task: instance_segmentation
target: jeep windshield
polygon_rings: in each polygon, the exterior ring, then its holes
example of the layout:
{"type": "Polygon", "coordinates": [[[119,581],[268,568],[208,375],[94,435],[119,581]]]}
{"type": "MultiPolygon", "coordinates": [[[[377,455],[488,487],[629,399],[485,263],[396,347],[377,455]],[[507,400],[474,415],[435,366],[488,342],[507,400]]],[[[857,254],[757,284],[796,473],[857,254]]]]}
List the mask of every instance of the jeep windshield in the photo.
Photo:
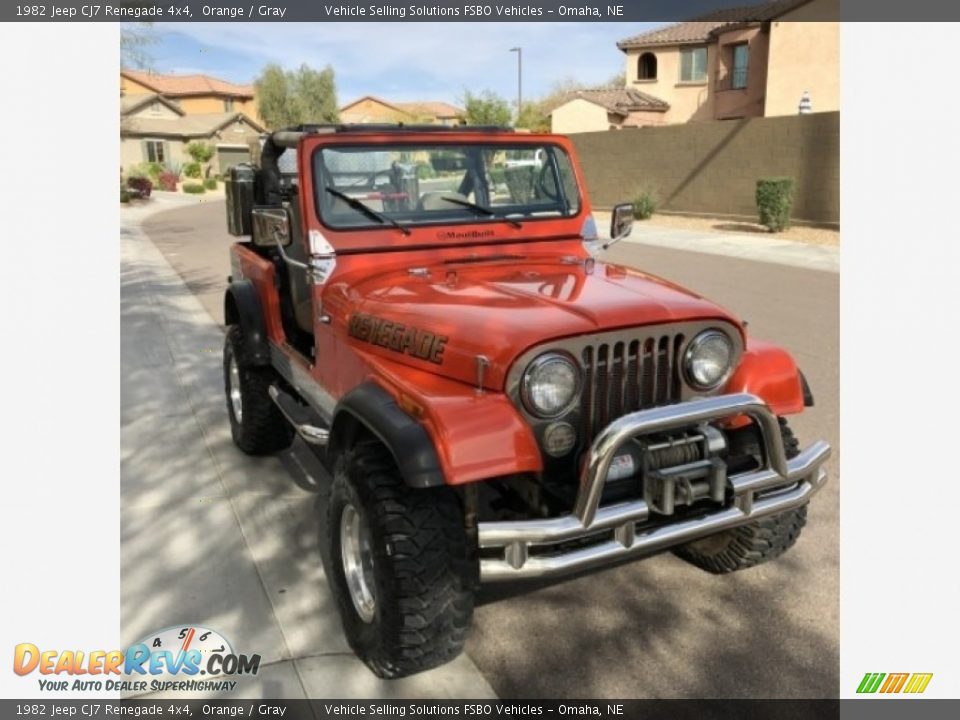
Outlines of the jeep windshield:
{"type": "Polygon", "coordinates": [[[315,153],[313,158],[318,208],[323,222],[333,229],[348,229],[393,226],[407,227],[428,224],[504,222],[514,225],[541,218],[571,217],[579,213],[580,197],[570,158],[561,148],[550,144],[512,143],[451,144],[411,144],[326,147],[315,153]]]}

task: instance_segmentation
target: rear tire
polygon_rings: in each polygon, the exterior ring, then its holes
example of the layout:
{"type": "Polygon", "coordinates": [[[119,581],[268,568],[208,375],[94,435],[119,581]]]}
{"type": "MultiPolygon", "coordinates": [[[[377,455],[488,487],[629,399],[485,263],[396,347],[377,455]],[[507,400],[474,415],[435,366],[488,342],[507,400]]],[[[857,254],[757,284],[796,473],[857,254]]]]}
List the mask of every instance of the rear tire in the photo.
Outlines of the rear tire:
{"type": "Polygon", "coordinates": [[[448,663],[461,653],[472,615],[478,568],[464,525],[463,511],[454,490],[447,488],[412,489],[405,485],[388,450],[375,441],[361,443],[342,455],[336,465],[321,534],[321,547],[327,578],[335,597],[347,639],[354,652],[380,678],[400,678],[448,663]],[[366,555],[355,559],[355,547],[366,548],[366,555]]]}
{"type": "Polygon", "coordinates": [[[293,429],[271,399],[268,392],[270,385],[279,382],[279,376],[271,366],[255,366],[247,360],[243,333],[240,325],[233,325],[228,328],[225,340],[223,359],[224,382],[227,407],[233,441],[242,451],[250,455],[262,455],[274,453],[289,447],[293,439],[293,429]]]}
{"type": "MultiPolygon", "coordinates": [[[[752,523],[711,535],[676,548],[674,552],[677,556],[704,570],[714,574],[724,574],[756,566],[779,557],[796,543],[806,522],[807,504],[799,508],[777,515],[767,517],[752,523]]],[[[780,423],[785,452],[788,459],[795,457],[799,452],[799,443],[785,420],[781,418],[780,423]]]]}

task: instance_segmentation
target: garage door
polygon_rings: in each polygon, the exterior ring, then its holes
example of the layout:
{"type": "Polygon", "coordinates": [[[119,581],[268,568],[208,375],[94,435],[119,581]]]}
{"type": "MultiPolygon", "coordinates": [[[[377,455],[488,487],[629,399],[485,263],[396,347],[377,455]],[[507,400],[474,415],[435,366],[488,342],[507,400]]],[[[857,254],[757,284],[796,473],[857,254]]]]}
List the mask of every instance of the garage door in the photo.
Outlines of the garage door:
{"type": "Polygon", "coordinates": [[[241,163],[249,163],[251,158],[249,149],[244,147],[217,146],[219,170],[220,174],[225,176],[231,166],[241,163]]]}

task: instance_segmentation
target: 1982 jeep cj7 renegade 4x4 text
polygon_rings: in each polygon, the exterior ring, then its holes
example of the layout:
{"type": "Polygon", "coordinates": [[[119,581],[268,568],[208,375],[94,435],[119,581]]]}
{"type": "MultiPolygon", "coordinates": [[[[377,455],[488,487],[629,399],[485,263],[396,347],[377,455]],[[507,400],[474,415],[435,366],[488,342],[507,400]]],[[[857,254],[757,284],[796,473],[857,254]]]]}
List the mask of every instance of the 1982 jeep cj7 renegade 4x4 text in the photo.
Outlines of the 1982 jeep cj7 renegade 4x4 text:
{"type": "MultiPolygon", "coordinates": [[[[251,237],[232,246],[232,276],[226,295],[225,390],[234,441],[245,453],[281,451],[299,434],[333,473],[332,487],[321,500],[321,553],[351,647],[382,677],[404,676],[446,662],[462,650],[478,583],[551,576],[592,568],[667,548],[710,573],[730,572],[774,558],[794,544],[805,522],[807,503],[825,481],[826,442],[801,450],[783,418],[813,403],[805,380],[786,351],[747,336],[745,325],[705,298],[636,270],[594,260],[600,245],[572,144],[562,136],[518,134],[504,128],[369,126],[303,126],[269,135],[259,165],[233,167],[227,183],[228,226],[234,235],[251,237]]],[[[615,207],[610,235],[615,241],[630,232],[632,207],[615,207]]]]}

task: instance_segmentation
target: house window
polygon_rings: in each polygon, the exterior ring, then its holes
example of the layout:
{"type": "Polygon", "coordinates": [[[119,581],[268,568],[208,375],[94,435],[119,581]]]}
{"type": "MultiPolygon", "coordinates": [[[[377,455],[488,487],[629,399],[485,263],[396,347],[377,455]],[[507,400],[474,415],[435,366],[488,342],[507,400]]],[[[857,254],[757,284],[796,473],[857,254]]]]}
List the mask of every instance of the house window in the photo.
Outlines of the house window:
{"type": "Polygon", "coordinates": [[[165,147],[165,143],[161,141],[148,140],[144,142],[146,161],[151,162],[164,163],[166,160],[165,147]]]}
{"type": "Polygon", "coordinates": [[[639,56],[638,63],[638,80],[655,80],[657,77],[657,61],[656,56],[652,53],[647,52],[639,56]]]}
{"type": "Polygon", "coordinates": [[[732,53],[731,87],[734,89],[743,89],[747,87],[748,71],[748,61],[749,55],[747,42],[733,46],[732,53]]]}
{"type": "Polygon", "coordinates": [[[234,102],[233,98],[224,98],[224,112],[232,112],[234,108],[234,102]]]}
{"type": "Polygon", "coordinates": [[[706,81],[707,71],[707,48],[703,47],[699,48],[681,49],[681,64],[680,81],[687,83],[702,83],[706,81]]]}

